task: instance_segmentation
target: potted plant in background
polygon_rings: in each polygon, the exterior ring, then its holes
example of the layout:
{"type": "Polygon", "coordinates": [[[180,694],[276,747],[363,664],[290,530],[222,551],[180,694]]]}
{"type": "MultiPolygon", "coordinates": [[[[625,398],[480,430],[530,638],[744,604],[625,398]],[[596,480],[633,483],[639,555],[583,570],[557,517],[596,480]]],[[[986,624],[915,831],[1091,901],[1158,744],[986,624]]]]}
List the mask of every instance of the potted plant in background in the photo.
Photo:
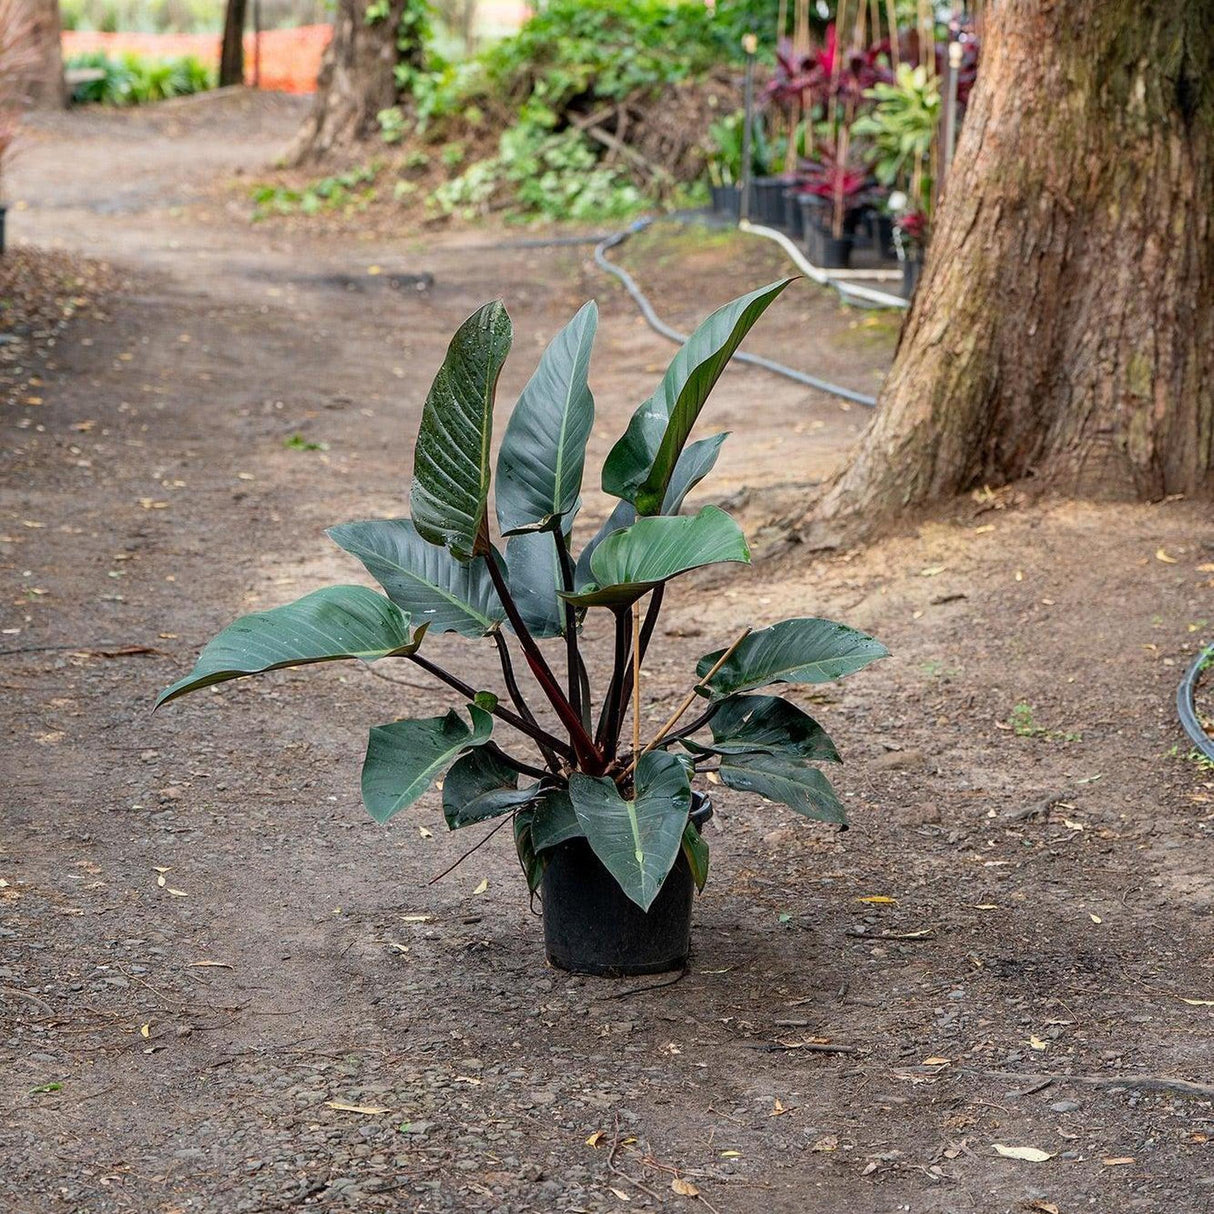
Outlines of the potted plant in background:
{"type": "Polygon", "coordinates": [[[851,167],[835,159],[830,148],[819,149],[819,159],[806,168],[803,182],[796,191],[803,214],[804,242],[809,260],[817,266],[827,269],[845,268],[849,265],[857,226],[869,202],[871,179],[866,169],[851,167]]]}
{"type": "Polygon", "coordinates": [[[684,497],[713,467],[726,434],[688,441],[707,398],[743,337],[789,283],[784,279],[733,301],[710,316],[687,341],[605,460],[601,486],[618,504],[575,560],[570,543],[595,408],[587,375],[598,312],[590,302],[553,339],[511,413],[493,473],[490,451],[496,383],[511,344],[511,323],[500,301],[481,307],[456,333],[425,401],[415,452],[410,518],[368,520],[335,527],[328,534],[379,580],[387,597],[358,584],[318,590],[291,604],[241,618],[206,645],[192,672],[160,693],[158,706],[199,688],[283,667],[348,658],[411,662],[457,693],[462,706],[437,717],[395,720],[371,729],[362,774],[362,797],[372,817],[383,823],[415,802],[443,772],[442,809],[451,829],[491,821],[510,826],[529,889],[542,892],[546,947],[551,962],[571,970],[608,974],[648,973],[683,965],[688,954],[692,891],[706,880],[710,852],[700,829],[711,809],[692,779],[712,769],[724,785],[786,804],[807,817],[842,824],[844,808],[815,763],[839,761],[835,746],[818,723],[794,704],[759,690],[773,684],[826,682],[860,669],[888,651],[870,636],[829,620],[802,617],[741,634],[700,658],[677,707],[656,732],[641,720],[639,680],[669,582],[689,570],[751,558],[738,524],[714,505],[683,516],[684,497]],[[500,689],[488,690],[482,676],[460,677],[425,655],[426,639],[442,631],[489,640],[501,666],[500,689]],[[610,678],[594,704],[582,650],[584,619],[601,611],[610,622],[614,644],[610,678]],[[549,709],[544,721],[516,675],[519,653],[549,709]],[[493,734],[507,726],[529,751],[505,750],[493,734]],[[490,536],[493,513],[504,548],[490,536]]]}
{"type": "MultiPolygon", "coordinates": [[[[916,209],[901,209],[893,223],[893,239],[903,271],[902,293],[905,298],[912,298],[921,274],[928,237],[929,221],[926,212],[916,209]]],[[[896,195],[891,198],[891,204],[904,200],[905,196],[896,195]]]]}
{"type": "Polygon", "coordinates": [[[0,0],[0,256],[5,251],[5,224],[7,205],[4,200],[4,171],[10,159],[19,128],[22,112],[29,103],[28,90],[32,75],[39,70],[40,60],[35,35],[36,22],[30,10],[19,0],[0,0]]]}

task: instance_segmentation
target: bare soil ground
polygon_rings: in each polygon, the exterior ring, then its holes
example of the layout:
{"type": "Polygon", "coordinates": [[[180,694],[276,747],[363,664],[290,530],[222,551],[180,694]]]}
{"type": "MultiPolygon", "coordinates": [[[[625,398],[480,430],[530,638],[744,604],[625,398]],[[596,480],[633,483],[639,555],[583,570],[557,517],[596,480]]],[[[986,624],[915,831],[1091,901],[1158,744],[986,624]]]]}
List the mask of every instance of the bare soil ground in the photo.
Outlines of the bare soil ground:
{"type": "MultiPolygon", "coordinates": [[[[37,393],[13,390],[0,416],[0,674],[4,744],[0,862],[0,1208],[13,1212],[694,1210],[735,1214],[1206,1211],[1214,1207],[1213,1077],[1214,773],[1189,760],[1172,702],[1183,664],[1210,628],[1214,524],[1195,503],[1105,507],[986,497],[864,551],[811,562],[791,547],[742,576],[680,583],[643,687],[646,714],[658,721],[683,694],[694,660],[748,624],[819,612],[876,632],[895,656],[842,685],[807,696],[848,759],[839,780],[854,826],[844,834],[717,788],[711,881],[697,905],[693,966],[676,984],[585,979],[547,969],[512,851],[501,835],[442,883],[427,884],[473,840],[444,831],[434,795],[381,829],[360,808],[356,776],[368,726],[450,703],[441,689],[393,687],[354,665],[293,672],[223,687],[150,717],[150,701],[234,615],[358,573],[320,534],[330,522],[404,510],[410,444],[427,384],[454,326],[483,299],[504,294],[519,332],[502,396],[519,389],[547,335],[589,294],[603,304],[591,462],[599,460],[671,353],[579,250],[498,249],[512,232],[335,232],[248,224],[244,196],[214,186],[269,161],[299,119],[298,102],[229,96],[149,113],[68,115],[37,127],[17,171],[13,237],[110,262],[121,284],[42,352],[37,393]],[[1041,1162],[1001,1155],[994,1144],[1047,1153],[1041,1162]],[[286,447],[296,433],[328,450],[286,447]]],[[[719,388],[710,423],[735,430],[711,490],[763,536],[773,505],[833,467],[863,421],[861,412],[757,371],[735,370],[719,388]]],[[[695,233],[659,233],[624,253],[665,314],[680,325],[783,269],[765,245],[695,233]]],[[[890,355],[893,331],[804,287],[781,304],[752,347],[857,387],[874,387],[890,355]]],[[[473,649],[465,664],[494,686],[492,653],[473,649]]],[[[607,504],[588,492],[587,529],[607,504]]]]}

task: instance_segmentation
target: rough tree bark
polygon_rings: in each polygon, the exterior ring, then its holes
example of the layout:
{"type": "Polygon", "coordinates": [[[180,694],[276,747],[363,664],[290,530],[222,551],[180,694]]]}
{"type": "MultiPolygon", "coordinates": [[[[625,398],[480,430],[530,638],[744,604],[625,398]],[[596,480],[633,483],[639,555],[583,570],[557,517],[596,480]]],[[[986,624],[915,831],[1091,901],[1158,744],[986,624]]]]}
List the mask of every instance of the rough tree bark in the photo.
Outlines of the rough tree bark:
{"type": "Polygon", "coordinates": [[[1214,4],[1209,0],[1005,0],[989,6],[980,77],[971,100],[921,283],[875,416],[853,456],[802,525],[803,538],[821,547],[862,539],[900,511],[981,487],[1032,477],[1048,490],[1081,497],[1137,499],[1209,494],[1214,473],[1214,4]]]}
{"type": "Polygon", "coordinates": [[[218,83],[221,87],[244,84],[243,36],[247,13],[247,0],[227,0],[222,38],[218,83]]]}
{"type": "Polygon", "coordinates": [[[401,18],[416,0],[390,0],[385,13],[381,3],[368,4],[367,0],[338,0],[332,37],[323,57],[312,109],[285,156],[287,163],[299,164],[322,159],[333,150],[344,147],[377,131],[377,113],[396,104],[398,92],[396,67],[405,61],[421,67],[422,48],[401,35],[401,18]]]}

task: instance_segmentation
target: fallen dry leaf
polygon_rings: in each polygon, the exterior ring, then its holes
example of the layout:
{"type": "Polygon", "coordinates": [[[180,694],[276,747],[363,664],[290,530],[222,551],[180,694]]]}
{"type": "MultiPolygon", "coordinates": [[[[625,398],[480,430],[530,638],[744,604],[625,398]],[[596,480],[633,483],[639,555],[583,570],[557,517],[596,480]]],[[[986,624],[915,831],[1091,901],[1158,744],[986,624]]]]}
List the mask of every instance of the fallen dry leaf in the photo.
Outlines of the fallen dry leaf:
{"type": "Polygon", "coordinates": [[[1060,1209],[1056,1204],[1044,1201],[1034,1201],[1027,1207],[1031,1210],[1038,1211],[1042,1214],[1060,1214],[1060,1209]]]}
{"type": "Polygon", "coordinates": [[[150,1024],[145,1023],[140,1026],[140,1035],[145,1038],[150,1038],[150,1024]]]}
{"type": "Polygon", "coordinates": [[[484,878],[473,891],[474,894],[481,894],[487,891],[489,884],[488,879],[484,878]]]}
{"type": "Polygon", "coordinates": [[[774,1117],[783,1115],[789,1111],[778,1098],[774,1098],[773,1107],[769,1115],[774,1117]]]}
{"type": "Polygon", "coordinates": [[[325,1101],[326,1106],[338,1111],[351,1112],[366,1115],[379,1115],[389,1111],[388,1107],[351,1104],[341,1101],[325,1101]]]}
{"type": "Polygon", "coordinates": [[[951,1061],[949,1058],[933,1056],[925,1059],[922,1065],[929,1066],[939,1066],[948,1065],[951,1061]]]}
{"type": "Polygon", "coordinates": [[[1214,1007],[1214,999],[1197,999],[1181,997],[1181,1002],[1191,1006],[1210,1007],[1214,1007]]]}
{"type": "Polygon", "coordinates": [[[834,1152],[838,1147],[838,1138],[832,1135],[828,1135],[818,1139],[810,1149],[814,1152],[834,1152]]]}
{"type": "Polygon", "coordinates": [[[1131,1165],[1135,1163],[1134,1157],[1107,1157],[1102,1159],[1102,1163],[1106,1166],[1120,1166],[1131,1165]]]}
{"type": "Polygon", "coordinates": [[[1045,1162],[1053,1157],[1052,1153],[1046,1152],[1038,1148],[1030,1146],[1007,1146],[1003,1144],[997,1143],[993,1145],[997,1153],[1004,1157],[1031,1162],[1045,1162]]]}
{"type": "Polygon", "coordinates": [[[677,1194],[688,1197],[697,1197],[700,1195],[697,1187],[690,1182],[676,1176],[671,1183],[671,1189],[677,1194]]]}
{"type": "Polygon", "coordinates": [[[857,901],[863,903],[873,905],[893,905],[897,904],[897,899],[888,896],[876,895],[858,897],[857,901]]]}
{"type": "Polygon", "coordinates": [[[188,897],[187,893],[184,891],[170,887],[167,887],[167,892],[171,895],[177,897],[188,897]]]}
{"type": "Polygon", "coordinates": [[[1169,555],[1163,548],[1158,548],[1155,554],[1156,559],[1163,563],[1172,564],[1177,563],[1177,559],[1169,555]]]}
{"type": "Polygon", "coordinates": [[[1103,921],[1101,917],[1093,913],[1089,912],[1089,917],[1091,921],[1095,924],[1101,924],[1103,921]]]}
{"type": "Polygon", "coordinates": [[[235,968],[232,964],[214,960],[205,959],[203,960],[195,961],[187,964],[186,968],[216,968],[233,969],[235,968]]]}
{"type": "Polygon", "coordinates": [[[1040,1051],[1045,1051],[1048,1047],[1048,1043],[1035,1035],[1031,1035],[1029,1039],[1030,1046],[1033,1050],[1040,1051]]]}
{"type": "Polygon", "coordinates": [[[605,1132],[600,1130],[593,1133],[585,1139],[585,1144],[596,1149],[605,1137],[605,1132]]]}

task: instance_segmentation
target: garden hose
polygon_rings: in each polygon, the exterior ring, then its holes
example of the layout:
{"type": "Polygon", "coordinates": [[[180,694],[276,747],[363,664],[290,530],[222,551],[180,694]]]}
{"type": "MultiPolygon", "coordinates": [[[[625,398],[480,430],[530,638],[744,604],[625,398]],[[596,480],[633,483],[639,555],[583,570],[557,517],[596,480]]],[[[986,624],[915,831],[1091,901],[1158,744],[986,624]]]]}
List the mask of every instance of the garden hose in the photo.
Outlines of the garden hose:
{"type": "MultiPolygon", "coordinates": [[[[624,229],[601,240],[594,248],[594,260],[601,269],[619,279],[651,328],[672,342],[683,346],[687,341],[689,336],[665,324],[658,316],[651,304],[629,273],[606,258],[606,251],[622,244],[631,236],[646,229],[654,221],[647,217],[638,220],[624,229]]],[[[763,369],[809,387],[869,408],[876,407],[875,398],[801,372],[760,356],[738,351],[733,357],[736,361],[763,369]]]]}
{"type": "Polygon", "coordinates": [[[1202,673],[1208,665],[1214,665],[1214,644],[1210,644],[1201,651],[1186,672],[1177,692],[1177,708],[1182,726],[1197,748],[1209,759],[1214,760],[1214,739],[1206,732],[1197,713],[1195,701],[1196,688],[1202,673]]]}

